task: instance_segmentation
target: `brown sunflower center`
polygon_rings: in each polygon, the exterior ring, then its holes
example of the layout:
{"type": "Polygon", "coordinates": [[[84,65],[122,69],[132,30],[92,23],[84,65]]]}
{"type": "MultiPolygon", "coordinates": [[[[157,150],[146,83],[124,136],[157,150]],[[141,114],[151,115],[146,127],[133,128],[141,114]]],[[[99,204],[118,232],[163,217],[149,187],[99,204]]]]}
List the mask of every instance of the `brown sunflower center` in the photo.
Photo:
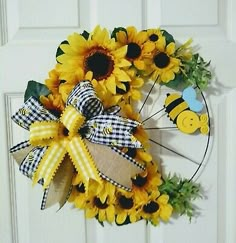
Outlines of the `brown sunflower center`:
{"type": "Polygon", "coordinates": [[[84,64],[85,70],[86,72],[91,71],[93,72],[93,78],[99,81],[100,80],[105,79],[110,76],[114,68],[114,62],[112,58],[105,49],[99,48],[95,48],[91,50],[85,58],[84,64]]]}
{"type": "Polygon", "coordinates": [[[159,206],[156,202],[152,201],[148,203],[149,204],[144,205],[143,210],[145,213],[150,213],[148,214],[155,213],[157,210],[158,212],[159,206]]]}
{"type": "Polygon", "coordinates": [[[153,42],[157,41],[159,39],[158,35],[154,34],[152,34],[149,36],[149,40],[153,42]]]}
{"type": "Polygon", "coordinates": [[[122,84],[124,84],[126,88],[126,90],[124,90],[118,87],[116,87],[116,93],[119,94],[123,94],[127,93],[130,89],[130,85],[129,82],[122,82],[122,84]]]}
{"type": "Polygon", "coordinates": [[[94,200],[94,204],[97,208],[101,209],[105,209],[108,207],[108,203],[107,205],[106,200],[103,204],[101,201],[98,197],[95,197],[94,200]]]}
{"type": "Polygon", "coordinates": [[[119,199],[119,203],[122,208],[125,209],[131,209],[133,206],[134,205],[133,200],[132,198],[126,198],[125,196],[121,196],[119,199]]]}
{"type": "Polygon", "coordinates": [[[146,184],[147,180],[147,177],[143,177],[139,175],[138,174],[134,180],[132,177],[132,181],[134,185],[138,187],[142,187],[146,184]]]}
{"type": "Polygon", "coordinates": [[[126,57],[131,60],[133,60],[137,58],[141,55],[141,47],[136,43],[131,42],[131,43],[128,44],[128,47],[126,57]]]}
{"type": "Polygon", "coordinates": [[[76,185],[76,190],[81,193],[85,193],[85,187],[83,183],[79,183],[81,184],[76,185]]]}
{"type": "Polygon", "coordinates": [[[63,134],[64,136],[68,136],[69,132],[69,131],[65,126],[63,129],[63,134]]]}
{"type": "Polygon", "coordinates": [[[164,68],[168,66],[170,62],[170,58],[166,53],[162,52],[159,53],[154,56],[154,61],[155,65],[159,68],[164,68]]]}
{"type": "Polygon", "coordinates": [[[126,154],[132,158],[134,158],[136,156],[137,152],[136,148],[128,148],[128,149],[126,153],[126,154]]]}

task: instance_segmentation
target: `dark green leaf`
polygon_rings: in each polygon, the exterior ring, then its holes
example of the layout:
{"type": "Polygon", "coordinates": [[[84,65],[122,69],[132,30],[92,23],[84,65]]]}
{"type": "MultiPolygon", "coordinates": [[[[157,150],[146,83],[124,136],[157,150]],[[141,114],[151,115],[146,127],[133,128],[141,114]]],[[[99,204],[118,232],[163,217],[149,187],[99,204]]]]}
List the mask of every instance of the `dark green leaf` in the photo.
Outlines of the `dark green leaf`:
{"type": "MultiPolygon", "coordinates": [[[[60,45],[63,44],[68,44],[70,43],[66,40],[62,41],[64,42],[61,42],[57,49],[56,54],[56,58],[61,55],[65,53],[63,51],[60,47],[60,45]]],[[[57,60],[57,62],[58,62],[58,61],[57,60]]]]}
{"type": "Polygon", "coordinates": [[[88,33],[85,29],[82,34],[81,32],[81,34],[87,41],[89,37],[89,31],[88,33]]]}
{"type": "Polygon", "coordinates": [[[164,85],[170,88],[176,89],[181,85],[183,84],[184,80],[182,75],[181,74],[177,74],[174,79],[167,83],[162,82],[161,85],[164,85]]]}
{"type": "Polygon", "coordinates": [[[25,101],[32,96],[36,98],[36,100],[37,98],[38,100],[41,95],[48,96],[50,93],[50,91],[47,87],[47,86],[41,83],[39,83],[35,81],[31,80],[30,82],[29,80],[24,96],[24,101],[25,101]]]}
{"type": "Polygon", "coordinates": [[[162,30],[163,37],[164,36],[166,39],[166,43],[167,45],[172,42],[176,42],[175,41],[172,35],[167,32],[166,30],[162,30]]]}

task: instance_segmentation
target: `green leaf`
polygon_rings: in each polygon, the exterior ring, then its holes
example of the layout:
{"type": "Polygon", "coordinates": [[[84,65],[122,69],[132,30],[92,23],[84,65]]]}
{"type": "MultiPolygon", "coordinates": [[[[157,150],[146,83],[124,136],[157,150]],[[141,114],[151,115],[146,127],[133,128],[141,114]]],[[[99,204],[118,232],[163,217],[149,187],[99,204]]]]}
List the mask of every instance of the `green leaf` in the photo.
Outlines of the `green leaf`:
{"type": "Polygon", "coordinates": [[[111,38],[115,38],[116,41],[116,33],[120,32],[118,31],[124,31],[127,35],[127,32],[125,28],[123,27],[117,27],[116,29],[115,27],[111,34],[111,38]]]}
{"type": "Polygon", "coordinates": [[[183,75],[179,74],[176,74],[174,79],[170,81],[167,83],[162,82],[161,85],[164,85],[170,88],[174,89],[178,89],[179,87],[184,85],[184,80],[183,75]]]}
{"type": "Polygon", "coordinates": [[[87,41],[89,37],[89,31],[88,33],[85,29],[82,34],[81,32],[81,34],[87,41]]]}
{"type": "Polygon", "coordinates": [[[28,83],[24,96],[24,102],[30,98],[32,96],[39,100],[39,97],[42,95],[47,96],[50,94],[50,90],[47,87],[47,86],[41,83],[39,83],[35,81],[31,80],[32,81],[28,81],[28,83]]]}
{"type": "Polygon", "coordinates": [[[198,213],[194,204],[193,201],[198,198],[202,198],[202,195],[201,188],[200,184],[195,183],[186,179],[183,179],[175,175],[170,177],[170,175],[166,178],[165,178],[163,183],[159,188],[160,193],[163,194],[167,194],[169,197],[169,203],[173,206],[174,212],[175,213],[179,215],[186,215],[189,217],[190,221],[192,217],[198,213]]]}
{"type": "Polygon", "coordinates": [[[168,45],[169,43],[174,42],[175,44],[175,41],[172,35],[167,32],[166,30],[162,30],[162,33],[166,40],[166,44],[168,45]]]}
{"type": "MultiPolygon", "coordinates": [[[[64,53],[62,49],[60,47],[61,44],[68,44],[70,43],[66,40],[65,40],[61,42],[57,49],[56,54],[56,60],[57,58],[57,57],[63,54],[64,54],[64,53]]],[[[59,63],[58,60],[57,62],[59,63]]]]}

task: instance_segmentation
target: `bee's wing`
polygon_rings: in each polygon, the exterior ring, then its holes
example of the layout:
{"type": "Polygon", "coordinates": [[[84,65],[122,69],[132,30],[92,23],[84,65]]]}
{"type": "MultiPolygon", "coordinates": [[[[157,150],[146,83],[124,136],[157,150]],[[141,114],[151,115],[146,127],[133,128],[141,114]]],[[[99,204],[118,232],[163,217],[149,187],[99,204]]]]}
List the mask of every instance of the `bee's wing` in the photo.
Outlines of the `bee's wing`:
{"type": "Polygon", "coordinates": [[[188,103],[190,109],[195,112],[200,112],[203,108],[203,103],[196,99],[197,95],[195,89],[193,87],[189,87],[185,89],[184,90],[182,96],[184,100],[188,103]]]}

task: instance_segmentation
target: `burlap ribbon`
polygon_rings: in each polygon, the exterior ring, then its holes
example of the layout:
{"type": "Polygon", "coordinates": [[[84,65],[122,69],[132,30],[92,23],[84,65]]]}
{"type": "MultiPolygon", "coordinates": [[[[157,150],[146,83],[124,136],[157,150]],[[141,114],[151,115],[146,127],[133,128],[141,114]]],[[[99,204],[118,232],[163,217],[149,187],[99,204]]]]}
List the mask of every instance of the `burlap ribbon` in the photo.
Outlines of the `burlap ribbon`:
{"type": "Polygon", "coordinates": [[[68,98],[65,110],[59,118],[52,114],[39,103],[36,99],[32,97],[25,102],[23,106],[12,118],[18,125],[30,131],[30,139],[13,147],[11,152],[20,165],[20,169],[23,173],[32,179],[34,184],[38,182],[42,184],[45,190],[42,206],[44,208],[56,202],[62,206],[67,199],[71,184],[74,168],[82,175],[86,190],[90,179],[93,179],[101,183],[101,177],[120,187],[130,191],[132,185],[131,178],[142,171],[144,167],[133,159],[120,151],[117,147],[127,147],[140,148],[141,144],[132,134],[132,130],[141,124],[135,121],[118,116],[114,113],[118,112],[109,113],[105,112],[101,102],[96,95],[92,86],[89,81],[82,81],[74,88],[68,98]]]}

